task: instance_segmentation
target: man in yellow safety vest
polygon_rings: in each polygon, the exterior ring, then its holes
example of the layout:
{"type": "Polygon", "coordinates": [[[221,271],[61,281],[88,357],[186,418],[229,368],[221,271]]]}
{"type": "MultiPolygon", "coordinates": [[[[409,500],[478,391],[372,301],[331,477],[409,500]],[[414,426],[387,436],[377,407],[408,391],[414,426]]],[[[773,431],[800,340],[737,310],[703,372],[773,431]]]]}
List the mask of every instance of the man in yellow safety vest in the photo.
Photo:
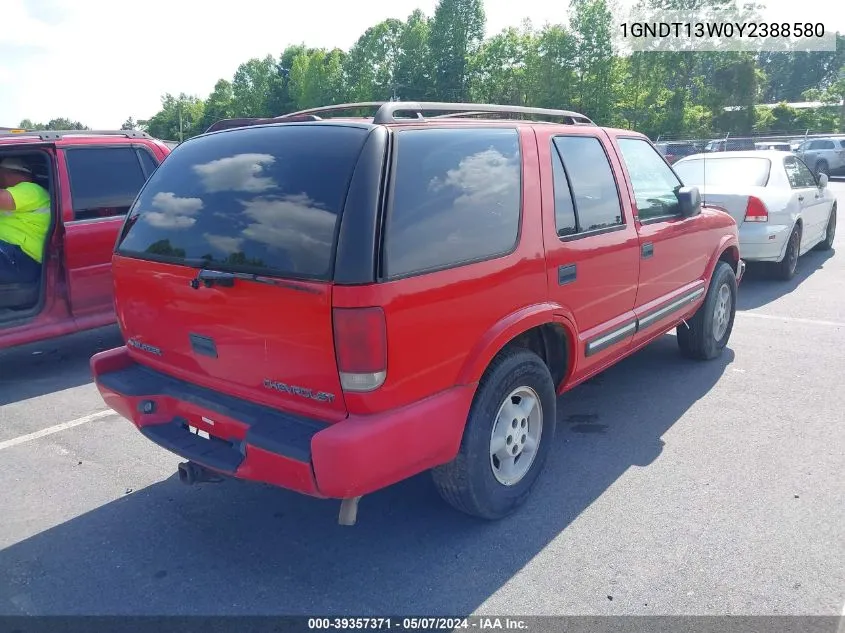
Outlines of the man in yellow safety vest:
{"type": "Polygon", "coordinates": [[[46,189],[35,183],[31,169],[19,158],[11,157],[0,160],[0,284],[35,282],[39,279],[44,252],[44,247],[50,225],[50,196],[46,189]]]}

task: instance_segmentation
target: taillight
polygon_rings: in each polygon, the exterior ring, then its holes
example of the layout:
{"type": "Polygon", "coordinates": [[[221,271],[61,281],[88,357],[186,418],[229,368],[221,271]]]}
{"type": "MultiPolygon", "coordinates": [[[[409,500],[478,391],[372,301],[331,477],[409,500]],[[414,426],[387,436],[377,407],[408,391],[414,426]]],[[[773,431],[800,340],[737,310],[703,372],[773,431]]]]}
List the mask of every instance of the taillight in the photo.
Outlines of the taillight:
{"type": "Polygon", "coordinates": [[[384,311],[376,306],[366,308],[333,308],[333,326],[335,347],[341,386],[345,391],[358,392],[372,391],[380,387],[386,379],[387,361],[387,337],[384,311]]]}
{"type": "Polygon", "coordinates": [[[751,195],[748,200],[744,222],[768,222],[768,212],[766,207],[762,200],[751,195]]]}

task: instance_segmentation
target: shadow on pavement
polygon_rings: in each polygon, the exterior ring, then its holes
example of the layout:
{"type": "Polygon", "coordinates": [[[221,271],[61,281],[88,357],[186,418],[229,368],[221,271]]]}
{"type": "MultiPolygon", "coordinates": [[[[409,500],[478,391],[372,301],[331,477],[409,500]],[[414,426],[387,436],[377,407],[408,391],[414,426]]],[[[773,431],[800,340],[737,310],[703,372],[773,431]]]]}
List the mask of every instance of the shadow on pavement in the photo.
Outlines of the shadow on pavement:
{"type": "Polygon", "coordinates": [[[99,351],[122,345],[119,329],[115,325],[0,352],[0,406],[40,396],[92,382],[89,365],[90,358],[99,351]]]}
{"type": "Polygon", "coordinates": [[[741,283],[737,299],[737,309],[744,310],[759,308],[796,290],[807,279],[817,271],[823,268],[825,263],[833,257],[836,251],[834,249],[827,251],[819,251],[813,250],[800,257],[797,264],[796,273],[791,281],[783,281],[773,278],[770,266],[760,262],[749,262],[745,275],[741,283]]]}
{"type": "MultiPolygon", "coordinates": [[[[717,382],[735,356],[729,348],[718,360],[702,363],[682,359],[670,334],[559,399],[559,433],[546,470],[528,503],[517,514],[497,523],[481,522],[452,511],[441,501],[425,473],[362,499],[356,527],[337,526],[337,501],[316,500],[277,489],[236,481],[187,487],[172,476],[0,551],[0,614],[280,614],[399,615],[411,612],[454,616],[472,612],[527,564],[630,468],[647,467],[662,455],[663,435],[717,382]],[[647,385],[672,385],[657,391],[647,385]]],[[[574,579],[560,578],[561,590],[574,579]]]]}

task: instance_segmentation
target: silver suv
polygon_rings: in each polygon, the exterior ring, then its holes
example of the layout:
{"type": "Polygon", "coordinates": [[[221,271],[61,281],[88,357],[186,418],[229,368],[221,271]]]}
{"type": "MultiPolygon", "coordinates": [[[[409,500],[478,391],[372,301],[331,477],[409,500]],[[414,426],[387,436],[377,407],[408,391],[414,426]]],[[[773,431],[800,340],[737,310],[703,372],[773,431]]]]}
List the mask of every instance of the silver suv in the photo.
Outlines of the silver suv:
{"type": "Polygon", "coordinates": [[[822,173],[833,175],[845,172],[845,137],[812,138],[800,144],[795,152],[812,171],[817,176],[822,173]]]}

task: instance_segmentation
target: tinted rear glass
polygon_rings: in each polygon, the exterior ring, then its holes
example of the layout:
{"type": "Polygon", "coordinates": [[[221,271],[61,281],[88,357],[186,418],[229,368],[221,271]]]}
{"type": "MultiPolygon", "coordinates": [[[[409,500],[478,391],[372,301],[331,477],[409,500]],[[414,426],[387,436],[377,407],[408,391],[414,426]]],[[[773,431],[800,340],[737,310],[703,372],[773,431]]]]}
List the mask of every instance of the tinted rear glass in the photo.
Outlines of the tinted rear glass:
{"type": "Polygon", "coordinates": [[[367,134],[367,129],[332,125],[292,125],[227,131],[181,143],[155,172],[130,212],[118,250],[123,254],[196,265],[206,262],[220,269],[267,273],[301,278],[326,279],[331,274],[336,228],[354,167],[367,134]]]}
{"type": "Polygon", "coordinates": [[[519,137],[516,129],[483,128],[465,129],[439,129],[403,130],[397,134],[397,158],[393,192],[386,225],[384,275],[394,277],[456,266],[506,254],[514,248],[518,236],[521,211],[521,163],[519,137]]]}
{"type": "Polygon", "coordinates": [[[711,186],[737,185],[754,186],[764,186],[768,180],[771,164],[769,159],[765,158],[739,157],[735,158],[719,158],[695,159],[676,163],[673,168],[684,184],[698,186],[706,185],[711,186]]]}

